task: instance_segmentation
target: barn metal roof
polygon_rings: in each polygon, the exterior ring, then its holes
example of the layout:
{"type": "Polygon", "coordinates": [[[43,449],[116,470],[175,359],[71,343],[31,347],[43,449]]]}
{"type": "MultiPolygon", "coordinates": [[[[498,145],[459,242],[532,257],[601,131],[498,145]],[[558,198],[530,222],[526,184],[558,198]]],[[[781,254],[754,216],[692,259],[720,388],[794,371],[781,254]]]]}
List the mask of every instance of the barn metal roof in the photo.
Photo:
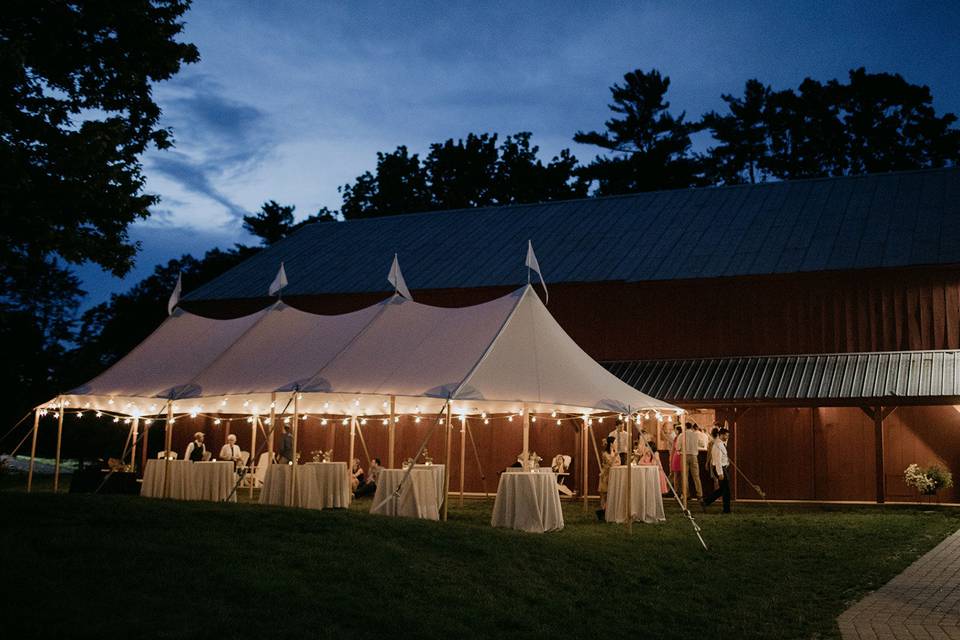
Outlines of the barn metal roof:
{"type": "Polygon", "coordinates": [[[832,405],[897,404],[960,404],[960,351],[910,351],[906,352],[887,352],[668,360],[625,361],[603,363],[610,371],[642,392],[675,404],[692,405],[738,405],[765,404],[793,406],[800,404],[832,405]]]}
{"type": "Polygon", "coordinates": [[[309,225],[184,297],[189,300],[263,297],[282,260],[290,283],[283,293],[291,295],[388,292],[386,277],[394,252],[398,254],[409,289],[463,288],[518,285],[527,280],[523,261],[528,238],[532,240],[547,282],[644,281],[960,263],[960,168],[950,168],[861,176],[668,191],[537,204],[454,210],[309,225]]]}

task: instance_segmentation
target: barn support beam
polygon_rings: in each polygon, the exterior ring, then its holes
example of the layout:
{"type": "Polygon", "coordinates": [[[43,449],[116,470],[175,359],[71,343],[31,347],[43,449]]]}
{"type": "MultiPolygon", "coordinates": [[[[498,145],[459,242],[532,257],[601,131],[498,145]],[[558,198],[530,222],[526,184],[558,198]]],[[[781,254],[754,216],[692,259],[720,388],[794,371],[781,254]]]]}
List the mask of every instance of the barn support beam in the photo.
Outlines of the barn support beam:
{"type": "Polygon", "coordinates": [[[876,503],[880,504],[885,503],[885,481],[884,458],[884,421],[897,407],[875,406],[864,406],[860,409],[874,422],[875,448],[876,503]]]}

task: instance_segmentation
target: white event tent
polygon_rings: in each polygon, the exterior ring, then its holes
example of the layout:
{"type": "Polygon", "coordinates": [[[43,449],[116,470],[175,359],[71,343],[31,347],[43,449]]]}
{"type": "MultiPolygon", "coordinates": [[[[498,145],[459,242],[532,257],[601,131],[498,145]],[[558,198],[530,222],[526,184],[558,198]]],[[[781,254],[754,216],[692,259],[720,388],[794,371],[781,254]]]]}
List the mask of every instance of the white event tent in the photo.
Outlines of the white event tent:
{"type": "MultiPolygon", "coordinates": [[[[551,412],[581,416],[654,412],[658,415],[680,415],[683,410],[648,396],[621,381],[588,356],[558,324],[529,284],[501,298],[470,307],[447,308],[424,305],[397,295],[372,306],[342,315],[321,315],[300,311],[280,301],[254,314],[230,320],[209,319],[179,309],[137,347],[97,378],[37,408],[58,411],[61,430],[64,411],[97,411],[131,418],[132,422],[166,416],[168,452],[170,448],[170,425],[179,415],[248,415],[255,419],[285,413],[345,416],[354,423],[361,417],[419,413],[452,416],[504,414],[524,417],[524,454],[528,449],[529,414],[551,412]]],[[[299,420],[293,419],[295,440],[299,420]]]]}

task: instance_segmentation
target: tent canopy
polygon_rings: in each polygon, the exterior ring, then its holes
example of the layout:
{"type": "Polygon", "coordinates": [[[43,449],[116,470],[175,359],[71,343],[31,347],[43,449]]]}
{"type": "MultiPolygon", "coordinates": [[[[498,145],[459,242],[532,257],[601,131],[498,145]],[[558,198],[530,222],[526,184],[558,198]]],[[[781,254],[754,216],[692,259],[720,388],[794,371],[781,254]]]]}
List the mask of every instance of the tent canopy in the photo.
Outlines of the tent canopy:
{"type": "Polygon", "coordinates": [[[162,415],[170,400],[176,413],[266,414],[275,396],[276,411],[292,411],[291,395],[297,394],[300,413],[343,415],[386,415],[392,398],[397,413],[437,413],[449,398],[454,414],[519,413],[525,403],[531,412],[556,411],[564,413],[622,412],[651,410],[680,414],[679,408],[650,397],[619,380],[590,358],[561,328],[529,285],[484,304],[459,308],[432,307],[396,295],[368,308],[345,314],[329,316],[306,313],[279,302],[260,312],[232,320],[208,319],[179,309],[135,349],[98,377],[60,398],[71,408],[96,409],[134,416],[162,415]]]}

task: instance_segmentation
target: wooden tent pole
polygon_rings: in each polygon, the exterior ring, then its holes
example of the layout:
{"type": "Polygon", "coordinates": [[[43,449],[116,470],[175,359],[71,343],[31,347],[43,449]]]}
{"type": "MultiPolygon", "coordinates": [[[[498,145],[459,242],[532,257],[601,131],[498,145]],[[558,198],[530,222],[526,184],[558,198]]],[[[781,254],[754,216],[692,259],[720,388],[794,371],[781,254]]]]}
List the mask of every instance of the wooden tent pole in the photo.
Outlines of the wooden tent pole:
{"type": "MultiPolygon", "coordinates": [[[[258,461],[253,459],[248,459],[247,464],[247,470],[249,489],[249,497],[252,501],[253,495],[254,485],[256,481],[255,475],[250,473],[255,467],[258,461]]],[[[260,418],[255,418],[251,423],[251,435],[250,458],[254,458],[256,455],[256,437],[259,419],[260,418]]]]}
{"type": "Polygon", "coordinates": [[[687,438],[686,435],[687,430],[685,423],[681,423],[681,428],[680,437],[682,438],[681,443],[681,454],[682,458],[681,462],[682,482],[682,499],[683,507],[686,511],[688,507],[688,467],[686,447],[687,438]]]}
{"type": "Polygon", "coordinates": [[[529,456],[529,437],[530,419],[528,407],[527,403],[523,403],[522,409],[523,413],[523,450],[522,452],[524,465],[529,456]]]}
{"type": "Polygon", "coordinates": [[[34,471],[35,459],[40,413],[40,409],[37,407],[34,411],[34,420],[32,436],[30,464],[28,474],[27,491],[28,493],[32,491],[32,483],[34,471]]]}
{"type": "Polygon", "coordinates": [[[144,441],[141,450],[141,474],[145,473],[147,462],[149,458],[149,435],[152,419],[148,420],[145,420],[144,427],[144,435],[143,437],[144,441]]]}
{"type": "MultiPolygon", "coordinates": [[[[446,440],[444,495],[442,520],[446,521],[448,516],[448,508],[450,492],[450,462],[452,446],[452,419],[450,402],[448,400],[446,408],[446,425],[447,429],[446,440]]],[[[461,422],[465,421],[465,416],[461,416],[461,422]]]]}
{"type": "Polygon", "coordinates": [[[632,513],[632,480],[633,458],[633,433],[632,416],[628,413],[625,418],[627,422],[626,430],[628,435],[627,466],[626,503],[627,507],[626,522],[628,533],[632,533],[632,524],[633,520],[632,513]]]}
{"type": "Polygon", "coordinates": [[[167,415],[165,423],[164,444],[165,448],[164,463],[163,467],[164,471],[162,497],[165,498],[169,497],[169,468],[171,453],[172,434],[173,412],[172,401],[168,400],[167,405],[167,415]]]}
{"type": "Polygon", "coordinates": [[[362,425],[358,424],[356,428],[360,441],[362,447],[364,451],[365,456],[368,462],[368,470],[372,462],[372,458],[367,447],[362,429],[362,425]]]}
{"type": "Polygon", "coordinates": [[[348,463],[348,472],[352,475],[353,472],[352,465],[355,453],[355,442],[357,423],[355,414],[350,417],[350,441],[348,463]]]}
{"type": "Polygon", "coordinates": [[[289,463],[290,471],[290,476],[288,498],[287,502],[289,506],[296,506],[296,484],[298,449],[299,411],[299,405],[298,403],[300,394],[298,390],[294,392],[293,425],[293,440],[292,459],[289,463]]]}
{"type": "Polygon", "coordinates": [[[460,435],[459,488],[459,506],[463,508],[464,494],[465,472],[466,433],[467,425],[465,420],[461,422],[460,435]]]}
{"type": "Polygon", "coordinates": [[[395,396],[390,396],[390,409],[388,427],[388,468],[395,468],[395,438],[396,432],[395,415],[396,401],[395,396]]]}
{"type": "Polygon", "coordinates": [[[59,481],[61,461],[61,451],[62,433],[64,413],[64,403],[62,397],[61,397],[59,405],[58,420],[58,426],[56,444],[55,464],[54,485],[54,493],[57,493],[59,489],[59,481]]]}
{"type": "Polygon", "coordinates": [[[589,418],[585,416],[583,419],[583,423],[581,431],[581,447],[582,487],[582,500],[584,513],[588,512],[589,473],[588,446],[587,437],[588,439],[589,418]]]}
{"type": "Polygon", "coordinates": [[[485,480],[485,475],[483,470],[476,443],[469,424],[467,424],[466,427],[467,433],[470,439],[475,458],[476,464],[481,476],[485,497],[489,499],[489,494],[485,480]]]}
{"type": "Polygon", "coordinates": [[[274,439],[276,422],[275,424],[276,414],[275,410],[276,402],[276,392],[271,393],[270,416],[269,429],[266,434],[268,450],[268,465],[274,463],[274,439]]]}
{"type": "Polygon", "coordinates": [[[131,466],[134,472],[136,472],[136,464],[137,442],[139,431],[139,419],[135,417],[132,419],[131,430],[132,437],[131,440],[131,466]]]}

